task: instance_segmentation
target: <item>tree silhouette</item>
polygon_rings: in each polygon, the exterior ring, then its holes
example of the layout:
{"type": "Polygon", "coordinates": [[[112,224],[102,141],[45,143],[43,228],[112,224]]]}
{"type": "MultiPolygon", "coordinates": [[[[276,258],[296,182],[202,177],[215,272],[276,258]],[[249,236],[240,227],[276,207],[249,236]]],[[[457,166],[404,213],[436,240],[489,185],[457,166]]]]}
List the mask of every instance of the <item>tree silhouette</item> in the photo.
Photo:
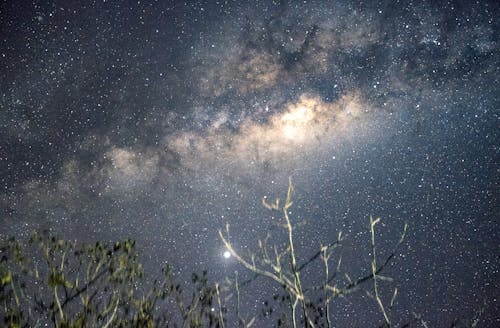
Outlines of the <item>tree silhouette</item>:
{"type": "Polygon", "coordinates": [[[0,319],[8,327],[35,327],[51,323],[55,327],[175,327],[219,327],[219,319],[211,311],[216,290],[208,281],[207,272],[192,275],[191,298],[183,292],[183,287],[174,281],[171,268],[164,268],[162,280],[155,280],[152,287],[146,291],[140,287],[143,281],[143,271],[134,240],[126,240],[110,244],[98,243],[80,245],[43,234],[35,233],[24,250],[20,243],[10,238],[0,249],[1,254],[0,267],[0,300],[4,311],[0,311],[0,319]],[[34,260],[27,258],[30,253],[34,260]]]}

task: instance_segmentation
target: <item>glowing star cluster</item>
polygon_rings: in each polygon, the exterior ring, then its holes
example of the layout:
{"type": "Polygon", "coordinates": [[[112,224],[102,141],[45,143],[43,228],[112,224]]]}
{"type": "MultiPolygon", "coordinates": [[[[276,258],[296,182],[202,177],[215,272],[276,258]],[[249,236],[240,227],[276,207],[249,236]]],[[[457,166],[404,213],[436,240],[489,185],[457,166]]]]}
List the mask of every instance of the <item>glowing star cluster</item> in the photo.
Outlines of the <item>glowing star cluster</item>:
{"type": "Polygon", "coordinates": [[[224,164],[226,172],[231,172],[230,168],[240,173],[242,168],[260,163],[269,163],[279,169],[290,162],[300,162],[309,156],[321,153],[324,147],[330,147],[349,138],[363,138],[370,130],[369,125],[373,109],[356,94],[349,94],[334,102],[325,102],[319,96],[304,94],[295,102],[291,102],[284,105],[284,109],[270,117],[267,122],[262,123],[247,117],[236,132],[214,124],[202,133],[187,132],[168,138],[168,147],[178,155],[183,166],[196,170],[203,170],[208,163],[212,167],[224,164]]]}

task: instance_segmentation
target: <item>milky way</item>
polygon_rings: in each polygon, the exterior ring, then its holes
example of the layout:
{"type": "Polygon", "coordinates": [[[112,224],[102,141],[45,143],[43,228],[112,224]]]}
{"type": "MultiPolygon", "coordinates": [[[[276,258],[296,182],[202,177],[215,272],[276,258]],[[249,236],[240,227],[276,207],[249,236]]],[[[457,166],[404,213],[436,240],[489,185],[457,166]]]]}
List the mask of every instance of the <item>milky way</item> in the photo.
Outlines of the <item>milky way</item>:
{"type": "MultiPolygon", "coordinates": [[[[216,232],[229,222],[236,247],[255,250],[258,239],[277,229],[260,199],[284,195],[290,176],[296,188],[293,212],[300,255],[306,258],[343,231],[348,242],[342,252],[348,275],[361,276],[369,270],[369,215],[381,216],[379,248],[389,251],[406,221],[410,226],[408,237],[389,272],[400,292],[394,311],[398,324],[412,320],[415,311],[433,326],[449,325],[454,319],[472,318],[482,309],[483,326],[494,326],[500,320],[497,296],[499,291],[498,175],[499,5],[494,1],[440,3],[431,1],[336,1],[178,2],[97,1],[84,5],[77,1],[34,2],[8,1],[1,4],[0,195],[0,239],[14,234],[22,239],[36,229],[46,229],[62,237],[81,241],[110,240],[132,237],[142,246],[145,268],[154,275],[160,265],[171,262],[181,275],[206,267],[217,280],[244,269],[228,256],[216,232]]],[[[337,323],[359,325],[380,316],[372,300],[360,293],[336,305],[337,323]]],[[[257,314],[259,306],[251,302],[267,297],[248,290],[246,301],[257,314]]]]}

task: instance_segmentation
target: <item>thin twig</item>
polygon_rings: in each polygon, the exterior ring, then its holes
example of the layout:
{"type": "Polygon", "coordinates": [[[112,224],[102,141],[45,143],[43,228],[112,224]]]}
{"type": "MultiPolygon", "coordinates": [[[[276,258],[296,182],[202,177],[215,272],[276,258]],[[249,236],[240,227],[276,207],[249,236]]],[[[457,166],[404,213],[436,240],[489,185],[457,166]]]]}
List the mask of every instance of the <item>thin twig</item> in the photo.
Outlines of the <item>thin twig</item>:
{"type": "Polygon", "coordinates": [[[220,297],[219,288],[219,284],[217,283],[215,283],[215,287],[217,298],[218,305],[219,309],[219,317],[221,328],[225,328],[224,324],[224,320],[222,310],[222,305],[220,297]]]}
{"type": "Polygon", "coordinates": [[[370,216],[371,243],[372,249],[372,256],[373,258],[371,268],[372,268],[373,282],[374,286],[375,298],[380,309],[384,317],[385,323],[389,328],[391,324],[389,316],[384,306],[379,294],[377,282],[377,264],[375,238],[374,226],[381,221],[379,217],[374,221],[372,216],[370,216]]]}
{"type": "Polygon", "coordinates": [[[116,304],[113,312],[110,318],[107,323],[102,327],[105,328],[109,327],[114,319],[115,316],[117,311],[120,299],[120,297],[118,296],[116,304]]]}

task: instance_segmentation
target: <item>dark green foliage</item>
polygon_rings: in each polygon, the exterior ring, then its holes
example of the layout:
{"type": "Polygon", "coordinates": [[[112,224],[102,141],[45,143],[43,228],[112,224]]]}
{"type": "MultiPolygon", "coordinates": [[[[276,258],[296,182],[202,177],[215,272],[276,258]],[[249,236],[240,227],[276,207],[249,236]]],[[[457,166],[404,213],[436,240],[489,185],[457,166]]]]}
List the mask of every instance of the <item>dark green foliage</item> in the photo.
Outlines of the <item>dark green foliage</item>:
{"type": "Polygon", "coordinates": [[[134,240],[124,240],[110,245],[99,242],[92,244],[79,244],[43,234],[35,233],[25,245],[11,238],[0,247],[0,300],[2,307],[0,314],[1,325],[8,327],[33,327],[46,324],[56,327],[173,327],[181,326],[196,327],[219,325],[219,318],[211,311],[215,293],[214,287],[209,284],[206,271],[199,275],[194,274],[191,298],[184,295],[181,286],[174,281],[171,269],[167,267],[163,271],[162,279],[156,280],[150,288],[144,287],[143,272],[134,240]]]}

